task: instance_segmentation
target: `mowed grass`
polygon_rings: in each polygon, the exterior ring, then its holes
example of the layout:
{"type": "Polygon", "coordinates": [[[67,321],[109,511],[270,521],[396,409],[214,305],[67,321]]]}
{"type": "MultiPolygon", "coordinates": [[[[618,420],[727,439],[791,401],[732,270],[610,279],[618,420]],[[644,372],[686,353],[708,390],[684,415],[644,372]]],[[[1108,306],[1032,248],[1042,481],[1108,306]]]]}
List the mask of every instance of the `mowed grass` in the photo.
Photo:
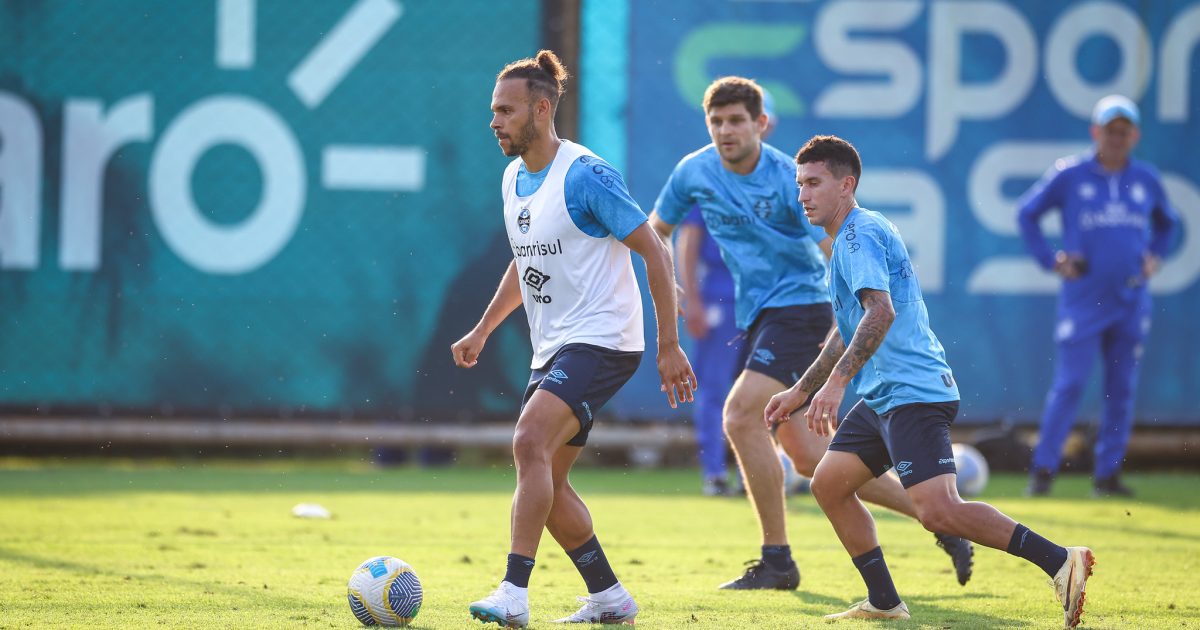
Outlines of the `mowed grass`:
{"type": "MultiPolygon", "coordinates": [[[[379,470],[342,463],[51,463],[33,460],[0,460],[0,628],[356,628],[345,598],[345,583],[356,564],[373,555],[395,555],[413,564],[424,585],[425,601],[414,628],[474,628],[466,604],[490,592],[503,575],[513,474],[510,469],[379,470]],[[303,520],[290,515],[293,504],[317,502],[334,512],[333,520],[303,520]]],[[[714,586],[741,573],[742,562],[758,555],[757,523],[745,498],[702,498],[695,471],[583,470],[573,474],[573,483],[589,503],[601,541],[618,574],[642,606],[638,627],[754,629],[826,627],[820,615],[840,610],[866,595],[860,579],[813,500],[805,495],[789,500],[789,532],[804,577],[798,592],[727,592],[714,586]]],[[[1130,474],[1138,499],[1089,499],[1087,478],[1064,478],[1050,499],[1021,498],[1021,477],[994,477],[985,499],[1055,542],[1091,545],[1098,557],[1096,574],[1089,586],[1084,628],[1200,628],[1200,475],[1130,474]]],[[[919,524],[877,511],[879,534],[898,588],[915,616],[905,623],[839,622],[838,628],[1060,628],[1062,613],[1042,573],[1031,565],[991,549],[977,549],[975,578],[964,588],[955,583],[949,561],[919,524]]],[[[564,554],[547,534],[531,583],[532,627],[550,628],[549,620],[571,613],[586,589],[564,554]]]]}

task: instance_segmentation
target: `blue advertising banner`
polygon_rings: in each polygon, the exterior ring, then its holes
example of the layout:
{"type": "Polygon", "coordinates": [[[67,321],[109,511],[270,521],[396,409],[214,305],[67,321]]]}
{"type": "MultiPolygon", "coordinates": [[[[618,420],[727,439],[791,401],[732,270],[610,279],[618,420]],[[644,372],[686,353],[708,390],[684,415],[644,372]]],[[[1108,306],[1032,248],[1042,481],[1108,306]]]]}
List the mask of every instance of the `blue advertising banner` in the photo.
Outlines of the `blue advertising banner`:
{"type": "MultiPolygon", "coordinates": [[[[630,3],[626,174],[635,198],[649,210],[672,168],[683,155],[709,143],[700,106],[704,89],[715,77],[734,74],[755,78],[772,93],[781,119],[770,143],[791,154],[812,134],[836,134],[852,141],[863,155],[864,173],[857,198],[862,206],[884,212],[900,229],[915,261],[935,330],[945,346],[963,394],[962,418],[967,422],[1011,418],[1029,422],[1039,416],[1052,373],[1056,277],[1039,269],[1025,251],[1016,224],[1016,199],[1059,158],[1089,149],[1089,116],[1096,100],[1109,93],[1127,94],[1142,107],[1142,139],[1134,154],[1160,168],[1169,198],[1180,213],[1183,226],[1160,273],[1150,283],[1155,300],[1152,331],[1146,343],[1137,411],[1139,422],[1200,422],[1195,393],[1200,377],[1200,329],[1192,319],[1200,307],[1200,166],[1191,153],[1200,130],[1200,2],[1091,2],[858,0],[839,2],[789,2],[742,0],[639,1],[630,3]]],[[[1059,227],[1049,219],[1044,227],[1055,239],[1059,227]]]]}
{"type": "Polygon", "coordinates": [[[540,2],[355,0],[63,1],[14,0],[0,4],[0,408],[21,409],[288,415],[294,413],[396,415],[422,410],[513,411],[528,374],[529,344],[522,318],[514,317],[491,339],[487,361],[471,372],[453,368],[448,345],[473,326],[512,256],[503,235],[499,183],[506,163],[487,124],[494,78],[505,63],[536,53],[540,37],[540,2]]]}

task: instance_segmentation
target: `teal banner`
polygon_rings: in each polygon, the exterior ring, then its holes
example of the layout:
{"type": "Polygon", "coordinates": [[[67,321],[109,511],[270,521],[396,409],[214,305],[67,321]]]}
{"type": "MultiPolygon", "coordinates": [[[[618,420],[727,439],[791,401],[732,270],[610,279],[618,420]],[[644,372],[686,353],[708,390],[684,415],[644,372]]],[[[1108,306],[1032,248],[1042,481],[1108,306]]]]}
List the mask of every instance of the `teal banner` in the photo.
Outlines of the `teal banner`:
{"type": "Polygon", "coordinates": [[[506,161],[487,126],[495,75],[505,63],[537,52],[541,17],[539,2],[355,0],[71,1],[10,0],[0,5],[0,407],[282,414],[335,412],[392,415],[452,408],[487,412],[514,410],[528,373],[529,342],[521,317],[513,317],[492,339],[479,368],[456,372],[448,346],[474,324],[511,256],[503,237],[499,183],[506,161]]]}

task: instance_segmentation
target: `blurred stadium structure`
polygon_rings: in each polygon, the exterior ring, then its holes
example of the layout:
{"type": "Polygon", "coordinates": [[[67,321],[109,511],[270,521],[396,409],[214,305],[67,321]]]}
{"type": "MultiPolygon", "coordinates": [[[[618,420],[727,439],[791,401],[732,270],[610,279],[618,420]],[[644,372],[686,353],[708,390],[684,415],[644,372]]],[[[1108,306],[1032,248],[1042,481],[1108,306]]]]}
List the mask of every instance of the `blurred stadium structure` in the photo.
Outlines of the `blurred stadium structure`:
{"type": "MultiPolygon", "coordinates": [[[[1061,155],[1086,148],[1087,117],[1097,96],[1122,91],[1143,106],[1143,138],[1136,155],[1158,165],[1185,226],[1153,286],[1157,302],[1137,403],[1139,428],[1170,427],[1192,437],[1200,427],[1200,329],[1193,321],[1200,304],[1200,164],[1191,153],[1200,132],[1200,1],[973,2],[748,0],[216,0],[181,3],[8,0],[0,9],[0,442],[122,440],[257,439],[284,444],[317,434],[316,442],[446,443],[486,438],[489,432],[447,425],[512,420],[528,374],[529,346],[523,318],[515,315],[492,337],[478,368],[454,369],[447,347],[474,324],[510,256],[500,220],[499,180],[505,161],[486,126],[493,78],[504,63],[552,46],[575,74],[560,114],[559,134],[578,139],[618,166],[646,211],[678,158],[708,142],[698,104],[705,84],[722,73],[754,76],[774,93],[781,120],[772,143],[790,153],[813,133],[836,133],[854,141],[866,160],[860,203],[887,212],[908,240],[938,333],[964,393],[960,425],[1035,422],[1052,369],[1051,326],[1056,282],[1024,253],[1015,225],[1015,199],[1061,155]]],[[[608,408],[609,417],[631,420],[678,419],[659,394],[652,360],[608,408]]],[[[690,444],[683,426],[626,427],[626,439],[690,444]]],[[[1083,416],[1095,414],[1095,386],[1083,416]]]]}

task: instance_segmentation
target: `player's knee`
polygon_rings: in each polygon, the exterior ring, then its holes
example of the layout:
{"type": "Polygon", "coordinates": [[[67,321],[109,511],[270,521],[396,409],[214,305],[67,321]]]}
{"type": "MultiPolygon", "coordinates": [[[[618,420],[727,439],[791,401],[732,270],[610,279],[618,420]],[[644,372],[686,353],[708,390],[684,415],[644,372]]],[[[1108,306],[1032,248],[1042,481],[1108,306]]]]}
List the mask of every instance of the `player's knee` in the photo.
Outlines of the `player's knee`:
{"type": "Polygon", "coordinates": [[[725,402],[723,417],[723,424],[726,435],[732,439],[752,431],[764,431],[761,408],[756,411],[742,401],[732,398],[725,402]]]}
{"type": "Polygon", "coordinates": [[[833,476],[817,471],[812,477],[810,485],[810,491],[815,499],[822,508],[843,500],[853,493],[846,488],[846,484],[833,476]]]}
{"type": "Polygon", "coordinates": [[[820,454],[815,454],[806,449],[802,445],[791,442],[792,441],[781,441],[785,453],[791,461],[794,469],[797,474],[810,478],[814,477],[816,468],[821,458],[820,454]]]}
{"type": "Polygon", "coordinates": [[[513,439],[513,453],[515,461],[520,465],[525,465],[548,461],[548,457],[545,440],[534,432],[517,429],[513,439]]]}
{"type": "Polygon", "coordinates": [[[916,502],[918,520],[926,530],[936,533],[952,533],[956,531],[952,506],[941,502],[930,502],[916,502]]]}

